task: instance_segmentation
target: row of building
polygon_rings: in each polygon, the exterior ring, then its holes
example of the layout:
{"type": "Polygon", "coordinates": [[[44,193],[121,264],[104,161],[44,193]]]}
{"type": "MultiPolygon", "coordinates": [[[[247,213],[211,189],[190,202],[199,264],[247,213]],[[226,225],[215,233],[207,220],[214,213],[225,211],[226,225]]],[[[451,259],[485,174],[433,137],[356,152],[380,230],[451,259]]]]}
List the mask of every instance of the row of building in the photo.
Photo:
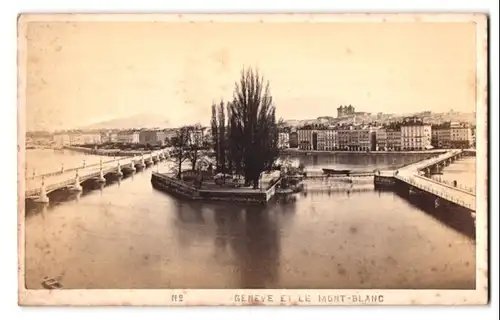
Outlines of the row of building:
{"type": "Polygon", "coordinates": [[[60,146],[77,145],[81,145],[113,143],[132,144],[138,144],[156,146],[162,146],[166,144],[167,139],[175,135],[175,130],[165,129],[149,129],[147,130],[113,130],[102,132],[79,132],[79,131],[55,133],[53,137],[55,144],[60,146]]]}
{"type": "Polygon", "coordinates": [[[298,148],[302,150],[312,150],[329,151],[340,150],[363,151],[378,151],[425,150],[435,148],[469,148],[475,146],[475,130],[469,123],[457,123],[451,122],[435,125],[428,124],[419,118],[411,117],[401,121],[382,126],[367,125],[363,126],[344,126],[328,127],[319,125],[305,126],[289,132],[282,132],[279,136],[279,147],[284,148],[298,148]]]}

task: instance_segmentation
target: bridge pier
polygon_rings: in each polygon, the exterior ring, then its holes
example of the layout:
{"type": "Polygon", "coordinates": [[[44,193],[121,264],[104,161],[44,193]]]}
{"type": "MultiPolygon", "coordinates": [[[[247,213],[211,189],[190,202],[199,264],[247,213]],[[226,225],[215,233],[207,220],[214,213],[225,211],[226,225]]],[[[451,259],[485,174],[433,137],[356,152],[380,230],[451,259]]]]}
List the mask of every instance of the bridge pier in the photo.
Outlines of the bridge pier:
{"type": "Polygon", "coordinates": [[[82,191],[83,189],[80,183],[79,177],[78,170],[76,170],[75,182],[71,189],[74,191],[82,191]]]}
{"type": "Polygon", "coordinates": [[[97,182],[100,183],[105,183],[106,181],[106,179],[105,179],[102,167],[102,158],[100,161],[100,168],[99,177],[97,178],[97,182]]]}
{"type": "Polygon", "coordinates": [[[136,172],[135,164],[133,158],[131,161],[131,170],[133,173],[136,172]]]}
{"type": "Polygon", "coordinates": [[[45,188],[45,185],[43,175],[42,177],[42,183],[40,189],[40,193],[39,195],[34,201],[38,203],[49,203],[50,201],[45,188]]]}
{"type": "Polygon", "coordinates": [[[117,168],[116,175],[120,177],[123,176],[123,173],[120,166],[120,162],[118,160],[117,164],[117,168]]]}
{"type": "Polygon", "coordinates": [[[146,166],[149,166],[153,164],[152,155],[153,154],[149,154],[149,156],[145,161],[146,166]]]}
{"type": "Polygon", "coordinates": [[[101,183],[105,183],[106,181],[106,180],[103,173],[102,169],[101,168],[98,179],[97,178],[97,182],[101,183]]]}
{"type": "Polygon", "coordinates": [[[429,177],[431,172],[430,173],[430,168],[427,168],[423,171],[425,172],[425,176],[428,177],[429,177]]]}

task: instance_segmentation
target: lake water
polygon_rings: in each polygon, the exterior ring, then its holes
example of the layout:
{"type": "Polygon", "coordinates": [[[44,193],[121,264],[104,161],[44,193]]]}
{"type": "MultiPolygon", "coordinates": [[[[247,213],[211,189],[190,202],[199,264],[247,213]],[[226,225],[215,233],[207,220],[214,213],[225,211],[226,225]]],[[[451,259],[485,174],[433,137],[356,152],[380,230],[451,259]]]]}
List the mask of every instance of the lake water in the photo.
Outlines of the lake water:
{"type": "MultiPolygon", "coordinates": [[[[26,283],[28,288],[40,288],[43,276],[59,279],[64,288],[124,289],[131,288],[325,288],[335,289],[356,288],[405,288],[475,288],[475,242],[460,230],[460,226],[470,227],[471,220],[463,219],[448,224],[446,218],[433,216],[396,193],[371,190],[356,192],[311,192],[299,195],[297,201],[289,203],[271,203],[266,206],[223,203],[200,203],[181,200],[153,189],[150,182],[152,170],[165,170],[166,162],[121,181],[62,202],[52,201],[49,206],[34,206],[27,209],[26,225],[26,283]]],[[[360,156],[334,156],[300,157],[307,166],[323,167],[329,165],[346,167],[381,168],[418,160],[413,156],[360,156]]],[[[82,154],[53,152],[53,158],[77,164],[82,160],[82,154]]],[[[451,174],[474,172],[473,161],[449,167],[451,174]]],[[[28,150],[28,162],[35,161],[39,167],[42,162],[28,150]]]]}

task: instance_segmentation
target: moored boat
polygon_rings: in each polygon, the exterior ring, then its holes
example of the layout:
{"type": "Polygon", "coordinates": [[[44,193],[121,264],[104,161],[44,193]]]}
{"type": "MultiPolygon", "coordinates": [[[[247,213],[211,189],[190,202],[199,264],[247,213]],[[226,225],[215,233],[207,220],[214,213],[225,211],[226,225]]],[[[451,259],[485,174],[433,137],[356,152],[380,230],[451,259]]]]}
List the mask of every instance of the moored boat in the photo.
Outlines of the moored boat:
{"type": "Polygon", "coordinates": [[[332,169],[324,168],[322,169],[325,174],[331,174],[344,175],[348,175],[350,174],[350,170],[338,170],[332,169]]]}

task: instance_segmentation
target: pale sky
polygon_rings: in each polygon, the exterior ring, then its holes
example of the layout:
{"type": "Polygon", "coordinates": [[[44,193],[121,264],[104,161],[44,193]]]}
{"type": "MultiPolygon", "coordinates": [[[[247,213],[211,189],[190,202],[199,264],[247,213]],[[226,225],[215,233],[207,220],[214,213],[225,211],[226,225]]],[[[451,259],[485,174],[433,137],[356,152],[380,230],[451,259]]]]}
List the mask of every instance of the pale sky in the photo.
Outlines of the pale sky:
{"type": "Polygon", "coordinates": [[[95,122],[142,113],[162,114],[174,125],[210,122],[211,102],[230,98],[243,66],[258,67],[270,85],[278,116],[287,119],[308,119],[320,116],[336,116],[336,108],[342,104],[352,104],[359,111],[396,113],[429,110],[440,112],[451,110],[470,112],[475,111],[475,27],[473,23],[425,23],[421,22],[395,23],[245,23],[111,22],[30,22],[27,31],[27,83],[26,112],[27,130],[53,129],[82,126],[95,122]]]}

